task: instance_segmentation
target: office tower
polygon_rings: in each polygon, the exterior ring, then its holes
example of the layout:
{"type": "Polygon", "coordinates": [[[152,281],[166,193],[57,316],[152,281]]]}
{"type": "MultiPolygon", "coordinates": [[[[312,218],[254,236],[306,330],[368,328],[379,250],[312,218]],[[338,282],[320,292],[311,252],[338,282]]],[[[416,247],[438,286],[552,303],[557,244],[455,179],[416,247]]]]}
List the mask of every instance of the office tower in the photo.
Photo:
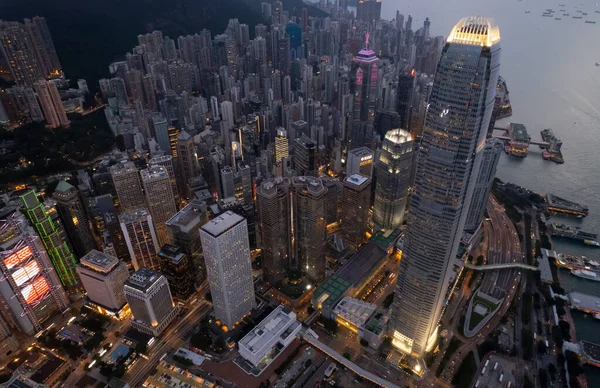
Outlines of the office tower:
{"type": "Polygon", "coordinates": [[[364,243],[366,236],[369,213],[371,190],[371,179],[367,176],[356,173],[345,178],[343,182],[343,190],[341,208],[340,213],[341,217],[342,235],[352,246],[357,247],[364,243]]]}
{"type": "Polygon", "coordinates": [[[28,335],[32,335],[44,328],[44,323],[54,316],[63,312],[69,307],[69,300],[62,287],[57,272],[52,270],[52,265],[41,238],[37,236],[20,213],[14,212],[5,219],[0,220],[0,268],[2,279],[0,286],[0,292],[4,300],[0,307],[2,314],[11,328],[18,328],[28,335]]]}
{"type": "Polygon", "coordinates": [[[170,241],[166,223],[177,211],[169,175],[166,169],[158,164],[145,169],[141,170],[140,174],[146,197],[147,207],[152,217],[159,246],[170,243],[170,241]]]}
{"type": "Polygon", "coordinates": [[[70,122],[67,117],[66,112],[60,97],[56,84],[52,82],[43,80],[40,80],[34,83],[34,88],[40,102],[40,105],[44,114],[44,117],[50,127],[55,128],[62,126],[67,127],[70,122]]]}
{"type": "Polygon", "coordinates": [[[205,278],[205,268],[199,231],[202,225],[208,222],[209,218],[209,214],[206,202],[195,199],[193,199],[183,208],[170,219],[166,223],[172,244],[180,247],[185,254],[190,258],[194,272],[201,278],[205,278]]]}
{"type": "Polygon", "coordinates": [[[376,105],[378,68],[379,59],[373,50],[369,49],[369,35],[367,32],[365,47],[353,59],[353,70],[355,67],[355,89],[353,107],[352,129],[349,149],[365,146],[370,146],[373,141],[373,129],[376,105]]]}
{"type": "Polygon", "coordinates": [[[310,134],[309,125],[306,121],[302,120],[298,120],[291,123],[291,129],[289,132],[289,137],[291,141],[294,141],[299,138],[303,135],[310,137],[310,134]]]}
{"type": "Polygon", "coordinates": [[[357,6],[357,20],[360,21],[370,23],[374,21],[379,21],[381,17],[381,0],[359,0],[357,6]]]}
{"type": "Polygon", "coordinates": [[[374,151],[367,147],[359,147],[348,151],[346,166],[346,176],[350,176],[357,173],[361,174],[370,178],[372,177],[373,167],[374,151]]]}
{"type": "Polygon", "coordinates": [[[198,162],[197,151],[192,137],[184,129],[180,134],[177,141],[178,157],[181,171],[186,183],[191,179],[200,174],[200,168],[198,162]]]}
{"type": "Polygon", "coordinates": [[[78,287],[79,281],[75,268],[77,263],[74,255],[64,238],[64,232],[61,230],[62,226],[53,221],[46,211],[44,205],[40,203],[34,191],[30,191],[20,197],[25,207],[24,211],[27,217],[40,237],[43,244],[50,258],[54,268],[63,285],[68,289],[78,287]]]}
{"type": "Polygon", "coordinates": [[[393,345],[402,351],[415,357],[422,357],[436,341],[438,324],[447,296],[449,282],[454,275],[451,265],[456,256],[482,158],[485,138],[494,102],[494,95],[499,69],[500,39],[499,28],[483,17],[463,18],[452,30],[442,53],[436,74],[417,158],[414,191],[411,197],[406,236],[389,327],[393,345]]]}
{"type": "Polygon", "coordinates": [[[110,194],[102,195],[87,199],[87,208],[88,208],[92,225],[98,245],[103,244],[110,243],[114,250],[114,254],[121,260],[130,261],[129,251],[121,229],[117,211],[114,205],[114,202],[110,194]]]}
{"type": "Polygon", "coordinates": [[[0,21],[0,63],[4,63],[12,78],[18,86],[33,86],[36,81],[46,78],[35,56],[35,45],[26,31],[23,25],[17,22],[0,21]]]}
{"type": "Polygon", "coordinates": [[[318,173],[317,156],[317,148],[315,142],[307,136],[303,135],[295,141],[294,167],[298,176],[310,176],[317,177],[318,173]]]}
{"type": "Polygon", "coordinates": [[[501,153],[503,149],[503,142],[495,139],[488,139],[483,150],[481,165],[479,172],[476,178],[473,194],[464,228],[466,231],[473,232],[478,228],[483,218],[495,176],[497,167],[501,153]]]}
{"type": "Polygon", "coordinates": [[[247,222],[244,218],[228,210],[202,226],[200,232],[207,270],[208,279],[216,318],[230,328],[234,326],[256,306],[249,247],[247,222]]]}
{"type": "Polygon", "coordinates": [[[257,189],[256,194],[262,255],[263,271],[263,278],[274,286],[283,279],[288,269],[292,268],[292,224],[290,182],[289,178],[275,178],[263,182],[257,189]]]}
{"type": "Polygon", "coordinates": [[[131,275],[126,281],[124,287],[124,293],[132,314],[131,321],[131,326],[139,331],[158,337],[175,318],[178,311],[174,304],[167,279],[159,273],[146,267],[142,267],[131,275]]]}
{"type": "Polygon", "coordinates": [[[397,111],[400,117],[399,127],[405,129],[409,129],[409,125],[411,118],[412,103],[414,86],[415,84],[415,70],[413,69],[408,73],[400,73],[398,81],[397,94],[397,111]]]}
{"type": "Polygon", "coordinates": [[[164,244],[159,253],[160,271],[167,279],[173,296],[181,300],[187,300],[195,291],[194,285],[195,279],[195,275],[188,256],[183,251],[180,247],[168,244],[164,244]]]}
{"type": "Polygon", "coordinates": [[[275,163],[280,164],[283,158],[289,158],[289,145],[287,135],[287,131],[282,128],[277,128],[277,135],[275,138],[275,163]]]}
{"type": "Polygon", "coordinates": [[[222,119],[226,124],[226,128],[229,130],[233,129],[235,124],[233,109],[233,105],[231,101],[223,101],[221,104],[221,111],[222,119]]]}
{"type": "Polygon", "coordinates": [[[175,201],[176,207],[179,208],[180,198],[178,191],[177,184],[175,169],[173,158],[171,155],[161,155],[152,157],[148,162],[148,166],[161,166],[165,168],[168,174],[175,201]]]}
{"type": "Polygon", "coordinates": [[[378,162],[373,215],[373,221],[375,229],[394,229],[401,226],[404,219],[413,162],[413,141],[409,132],[401,129],[394,129],[387,132],[385,136],[378,162]]]}
{"type": "Polygon", "coordinates": [[[8,356],[19,351],[19,342],[12,332],[6,321],[0,316],[0,361],[4,361],[8,356]]]}
{"type": "Polygon", "coordinates": [[[165,154],[170,155],[171,153],[171,147],[169,139],[169,131],[168,133],[169,126],[166,118],[160,115],[153,117],[152,122],[157,143],[165,154]]]}
{"type": "Polygon", "coordinates": [[[127,302],[125,296],[123,288],[125,283],[129,276],[126,264],[115,257],[96,250],[92,250],[80,259],[80,263],[77,268],[81,281],[89,299],[95,306],[99,310],[118,317],[120,312],[127,302]]]}
{"type": "Polygon", "coordinates": [[[133,267],[137,270],[142,267],[147,267],[156,270],[160,269],[157,257],[158,247],[159,247],[152,218],[147,209],[143,208],[138,208],[121,214],[119,218],[121,229],[132,261],[133,267]]]}
{"type": "Polygon", "coordinates": [[[225,166],[221,171],[221,181],[222,185],[223,199],[230,198],[234,198],[238,200],[243,200],[252,205],[253,201],[252,180],[250,166],[247,164],[242,162],[237,165],[237,170],[229,166],[225,166]]]}
{"type": "Polygon", "coordinates": [[[121,212],[123,212],[143,207],[145,203],[145,199],[142,191],[142,187],[139,176],[138,170],[134,163],[130,161],[127,161],[111,166],[110,171],[118,198],[119,207],[121,212]]]}
{"type": "Polygon", "coordinates": [[[66,231],[73,245],[74,250],[77,257],[81,257],[90,251],[95,248],[94,240],[90,230],[88,216],[85,207],[77,189],[73,186],[65,181],[61,181],[56,187],[53,197],[56,201],[58,210],[63,222],[66,231]]]}
{"type": "Polygon", "coordinates": [[[292,193],[293,233],[292,248],[296,268],[305,272],[310,279],[316,282],[323,280],[325,273],[325,248],[326,244],[325,203],[327,190],[319,179],[307,176],[292,177],[292,193]]]}
{"type": "Polygon", "coordinates": [[[326,176],[319,178],[327,190],[325,201],[326,204],[325,209],[325,219],[326,225],[337,223],[340,221],[340,207],[343,194],[343,185],[339,179],[326,176]]]}

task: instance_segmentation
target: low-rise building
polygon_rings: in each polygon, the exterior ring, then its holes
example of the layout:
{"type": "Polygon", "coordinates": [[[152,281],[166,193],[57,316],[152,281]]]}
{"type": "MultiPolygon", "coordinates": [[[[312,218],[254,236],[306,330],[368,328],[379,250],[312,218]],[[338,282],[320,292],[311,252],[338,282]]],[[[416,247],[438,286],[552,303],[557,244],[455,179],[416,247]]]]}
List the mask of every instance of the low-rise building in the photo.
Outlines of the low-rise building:
{"type": "Polygon", "coordinates": [[[293,342],[301,328],[301,324],[296,319],[296,314],[281,304],[262,321],[249,333],[238,342],[239,352],[242,357],[256,368],[263,369],[280,353],[293,342]]]}

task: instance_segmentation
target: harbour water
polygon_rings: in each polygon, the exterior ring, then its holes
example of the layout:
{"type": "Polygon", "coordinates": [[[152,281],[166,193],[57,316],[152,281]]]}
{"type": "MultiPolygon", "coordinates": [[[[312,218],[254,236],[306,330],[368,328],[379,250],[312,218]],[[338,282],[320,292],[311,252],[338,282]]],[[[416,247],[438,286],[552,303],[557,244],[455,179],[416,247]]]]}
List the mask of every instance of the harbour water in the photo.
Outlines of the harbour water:
{"type": "MultiPolygon", "coordinates": [[[[563,141],[562,151],[566,162],[561,165],[543,160],[538,146],[532,146],[528,157],[523,159],[502,155],[497,174],[500,179],[510,181],[541,193],[551,192],[564,198],[585,204],[590,208],[589,216],[583,219],[554,217],[556,222],[582,226],[583,230],[600,233],[600,127],[600,68],[594,65],[600,61],[600,16],[595,1],[585,0],[580,3],[565,3],[567,7],[559,7],[560,0],[480,0],[476,1],[466,0],[430,0],[424,1],[382,0],[382,16],[387,19],[394,18],[397,10],[406,16],[413,16],[413,29],[419,28],[427,16],[431,21],[431,35],[447,35],[455,23],[464,16],[479,15],[492,17],[501,29],[501,75],[506,79],[514,115],[498,123],[501,127],[511,122],[525,124],[532,139],[539,139],[541,129],[552,128],[556,136],[563,141]],[[589,20],[597,20],[599,24],[585,24],[584,20],[568,18],[561,20],[540,16],[547,9],[564,9],[574,15],[578,9],[588,13],[589,20]]],[[[599,342],[600,321],[594,320],[592,316],[574,311],[573,315],[578,339],[599,342]]],[[[559,277],[565,289],[600,295],[600,283],[574,277],[562,269],[559,277]]],[[[591,248],[579,243],[555,239],[554,251],[600,259],[600,248],[591,248]]],[[[589,387],[600,387],[600,369],[585,366],[589,387]]]]}

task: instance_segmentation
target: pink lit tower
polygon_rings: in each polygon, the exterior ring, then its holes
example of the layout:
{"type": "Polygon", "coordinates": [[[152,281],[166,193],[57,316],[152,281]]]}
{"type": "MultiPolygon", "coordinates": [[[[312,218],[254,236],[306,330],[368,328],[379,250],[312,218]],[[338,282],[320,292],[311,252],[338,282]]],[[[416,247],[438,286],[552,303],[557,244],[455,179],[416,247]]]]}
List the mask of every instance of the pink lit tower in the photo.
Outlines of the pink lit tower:
{"type": "Polygon", "coordinates": [[[376,104],[376,97],[378,73],[378,65],[379,59],[373,50],[369,49],[369,34],[367,31],[365,43],[365,47],[353,58],[353,62],[357,65],[355,72],[355,87],[351,136],[349,140],[349,149],[365,146],[373,148],[374,144],[373,132],[376,104]]]}

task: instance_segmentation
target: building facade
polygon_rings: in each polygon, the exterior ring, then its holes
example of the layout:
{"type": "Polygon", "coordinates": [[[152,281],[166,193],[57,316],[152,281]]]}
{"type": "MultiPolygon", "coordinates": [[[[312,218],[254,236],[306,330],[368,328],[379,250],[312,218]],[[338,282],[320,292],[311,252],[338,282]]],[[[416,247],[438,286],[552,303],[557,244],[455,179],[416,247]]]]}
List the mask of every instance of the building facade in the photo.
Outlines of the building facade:
{"type": "Polygon", "coordinates": [[[53,197],[57,203],[57,207],[62,219],[67,233],[72,243],[77,257],[82,257],[90,251],[95,248],[95,243],[89,225],[89,219],[85,207],[77,189],[73,186],[65,181],[60,181],[56,188],[53,197]]]}
{"type": "Polygon", "coordinates": [[[140,173],[146,199],[147,206],[152,218],[159,246],[170,243],[170,239],[166,223],[177,211],[176,209],[175,196],[173,192],[169,174],[165,168],[159,165],[155,165],[141,171],[140,173]]]}
{"type": "Polygon", "coordinates": [[[183,251],[181,248],[170,244],[165,244],[161,249],[159,253],[160,271],[167,279],[173,296],[181,300],[185,301],[194,293],[195,289],[194,285],[195,279],[195,275],[188,256],[183,251]]]}
{"type": "Polygon", "coordinates": [[[146,267],[158,271],[160,267],[157,256],[159,247],[152,218],[147,209],[143,208],[139,208],[119,215],[119,220],[121,228],[129,253],[134,269],[137,270],[142,267],[146,267]]]}
{"type": "Polygon", "coordinates": [[[343,184],[343,190],[341,208],[341,217],[342,235],[352,246],[357,247],[361,245],[365,242],[369,216],[369,212],[371,192],[371,179],[367,176],[356,173],[351,175],[344,179],[343,184]]]}

